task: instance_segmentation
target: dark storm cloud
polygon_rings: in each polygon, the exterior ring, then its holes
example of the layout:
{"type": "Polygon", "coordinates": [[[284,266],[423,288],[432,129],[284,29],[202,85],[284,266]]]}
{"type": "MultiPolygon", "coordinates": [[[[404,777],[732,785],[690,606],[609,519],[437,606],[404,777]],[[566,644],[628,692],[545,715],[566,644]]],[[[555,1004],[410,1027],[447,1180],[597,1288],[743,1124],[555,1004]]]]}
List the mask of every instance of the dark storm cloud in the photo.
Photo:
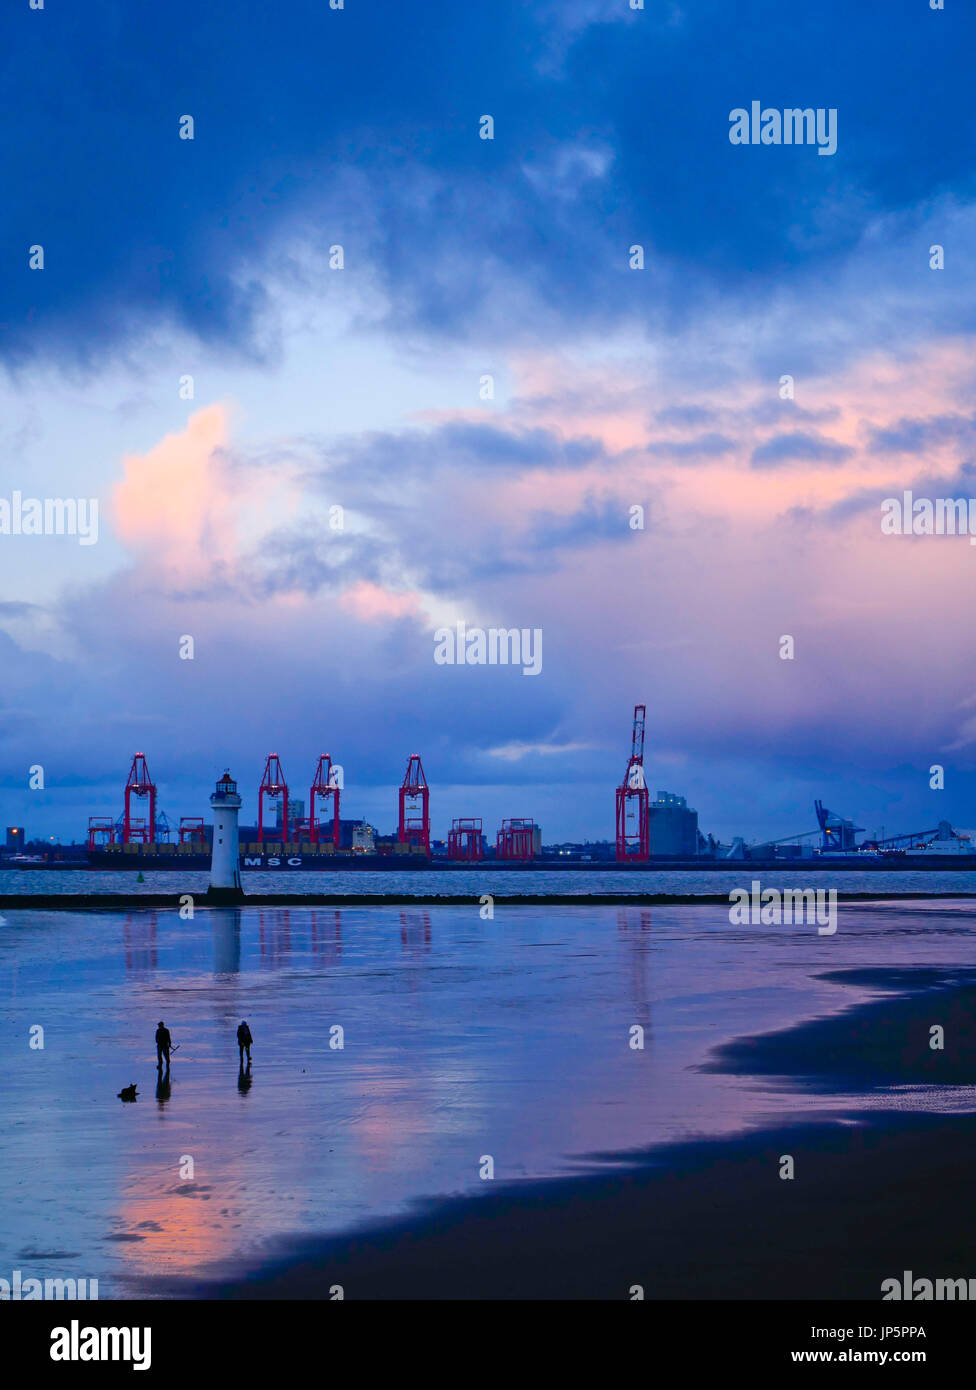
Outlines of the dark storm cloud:
{"type": "Polygon", "coordinates": [[[239,571],[239,583],[257,598],[268,598],[280,593],[301,593],[313,595],[323,592],[338,593],[356,582],[364,580],[379,584],[389,579],[396,566],[386,555],[386,548],[370,537],[333,531],[321,524],[311,524],[304,529],[297,527],[279,528],[267,534],[256,549],[242,561],[239,571]]]}
{"type": "Polygon", "coordinates": [[[976,415],[964,416],[956,413],[924,418],[905,418],[888,427],[871,429],[869,437],[869,447],[883,452],[917,454],[926,449],[957,441],[971,443],[976,439],[976,415]]]}
{"type": "Polygon", "coordinates": [[[391,326],[463,334],[488,310],[503,314],[513,337],[541,331],[546,314],[576,324],[652,323],[672,333],[713,293],[762,299],[781,272],[844,257],[858,244],[870,216],[896,213],[951,191],[965,199],[973,187],[968,143],[945,135],[968,127],[968,58],[976,31],[976,12],[964,5],[936,14],[920,3],[881,23],[879,7],[832,0],[781,15],[758,3],[733,6],[714,0],[636,15],[623,6],[530,7],[508,0],[484,8],[432,0],[422,16],[389,0],[335,11],[315,0],[296,0],[279,15],[222,0],[184,11],[104,0],[40,13],[22,4],[4,14],[5,104],[23,134],[5,142],[4,313],[0,350],[11,363],[39,351],[98,367],[104,351],[164,322],[177,323],[224,352],[259,356],[275,349],[265,280],[272,271],[287,275],[294,235],[316,235],[322,248],[353,228],[348,264],[375,273],[389,298],[391,326]],[[731,147],[728,112],[755,98],[774,106],[809,103],[839,108],[839,152],[822,159],[811,148],[731,147]],[[361,210],[335,197],[343,177],[359,179],[361,210]],[[627,251],[636,242],[645,246],[647,270],[630,272],[627,251]],[[28,247],[44,245],[45,270],[28,269],[28,247]],[[483,113],[495,117],[495,140],[477,138],[483,113]],[[194,141],[177,138],[183,114],[195,118],[194,141]],[[911,119],[900,119],[908,86],[913,92],[911,119]]]}
{"type": "Polygon", "coordinates": [[[837,465],[854,455],[854,450],[818,434],[797,431],[777,436],[754,448],[751,458],[752,468],[774,468],[795,462],[809,462],[837,465]]]}
{"type": "MultiPolygon", "coordinates": [[[[527,534],[523,542],[526,552],[534,557],[537,564],[545,553],[553,554],[569,547],[577,551],[580,547],[609,540],[617,542],[635,538],[641,534],[640,530],[631,529],[629,507],[621,504],[619,499],[587,496],[580,507],[568,515],[553,513],[536,513],[530,519],[527,534]]],[[[645,514],[643,530],[651,529],[645,514]]]]}
{"type": "Polygon", "coordinates": [[[696,405],[668,407],[654,413],[653,420],[662,425],[673,425],[685,427],[694,427],[709,423],[716,418],[716,412],[708,408],[696,405]]]}
{"type": "Polygon", "coordinates": [[[318,477],[331,488],[338,483],[371,490],[386,487],[392,477],[404,484],[411,480],[428,480],[434,473],[454,471],[468,476],[520,472],[530,469],[578,469],[607,458],[601,442],[583,435],[564,439],[544,428],[501,428],[495,425],[450,421],[428,429],[366,434],[323,449],[328,458],[327,466],[318,477]]]}
{"type": "Polygon", "coordinates": [[[707,460],[723,456],[734,451],[736,447],[735,441],[729,437],[713,432],[695,438],[681,441],[651,441],[645,447],[648,453],[681,461],[707,460]]]}
{"type": "Polygon", "coordinates": [[[901,499],[905,491],[911,492],[916,498],[967,499],[976,496],[976,464],[969,462],[964,464],[952,475],[920,475],[909,483],[899,482],[876,488],[864,489],[850,495],[824,510],[823,515],[830,520],[844,520],[865,512],[880,512],[881,502],[890,497],[901,499]]]}
{"type": "Polygon", "coordinates": [[[812,424],[823,424],[837,419],[841,413],[837,407],[825,407],[813,410],[797,404],[795,400],[783,399],[777,396],[749,408],[742,413],[745,418],[758,425],[777,425],[784,426],[797,421],[812,424]]]}

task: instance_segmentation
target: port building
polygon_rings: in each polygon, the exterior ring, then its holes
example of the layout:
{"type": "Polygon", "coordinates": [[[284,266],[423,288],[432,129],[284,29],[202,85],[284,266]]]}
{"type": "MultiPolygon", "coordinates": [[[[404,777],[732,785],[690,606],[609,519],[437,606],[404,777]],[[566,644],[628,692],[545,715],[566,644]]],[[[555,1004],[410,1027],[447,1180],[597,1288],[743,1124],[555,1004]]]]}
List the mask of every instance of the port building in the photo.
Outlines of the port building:
{"type": "Polygon", "coordinates": [[[656,800],[649,803],[648,811],[649,833],[649,852],[652,857],[690,857],[698,855],[698,812],[688,807],[685,797],[663,790],[658,790],[656,800]]]}

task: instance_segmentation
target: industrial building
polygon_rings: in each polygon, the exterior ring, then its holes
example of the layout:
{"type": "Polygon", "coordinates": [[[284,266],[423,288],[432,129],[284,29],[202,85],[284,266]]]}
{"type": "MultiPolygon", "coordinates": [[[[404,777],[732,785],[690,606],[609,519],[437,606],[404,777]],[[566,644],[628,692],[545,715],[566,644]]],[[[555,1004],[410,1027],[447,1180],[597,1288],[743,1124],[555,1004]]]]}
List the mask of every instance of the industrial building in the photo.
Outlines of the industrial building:
{"type": "Polygon", "coordinates": [[[684,858],[696,856],[699,852],[698,841],[698,812],[688,807],[685,797],[659,789],[656,800],[650,803],[648,809],[648,826],[649,852],[652,857],[684,858]]]}

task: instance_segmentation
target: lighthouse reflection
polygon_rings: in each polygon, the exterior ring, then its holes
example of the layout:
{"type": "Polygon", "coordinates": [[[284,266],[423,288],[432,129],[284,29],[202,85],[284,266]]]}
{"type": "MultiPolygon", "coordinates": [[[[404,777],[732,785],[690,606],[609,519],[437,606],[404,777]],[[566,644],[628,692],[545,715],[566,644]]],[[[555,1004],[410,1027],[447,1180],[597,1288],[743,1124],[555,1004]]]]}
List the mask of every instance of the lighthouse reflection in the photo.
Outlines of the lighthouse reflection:
{"type": "Polygon", "coordinates": [[[239,908],[226,907],[211,909],[214,975],[239,974],[241,967],[241,920],[242,914],[239,908]]]}

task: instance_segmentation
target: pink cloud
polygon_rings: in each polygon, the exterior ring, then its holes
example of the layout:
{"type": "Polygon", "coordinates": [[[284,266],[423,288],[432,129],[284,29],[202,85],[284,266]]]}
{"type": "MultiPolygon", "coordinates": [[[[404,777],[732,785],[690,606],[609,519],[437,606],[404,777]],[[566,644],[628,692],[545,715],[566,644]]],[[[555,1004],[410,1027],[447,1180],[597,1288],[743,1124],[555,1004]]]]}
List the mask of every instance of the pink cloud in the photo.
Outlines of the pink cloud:
{"type": "Polygon", "coordinates": [[[365,622],[381,622],[387,620],[421,616],[421,596],[414,592],[398,593],[366,580],[357,582],[342,595],[340,602],[344,609],[365,622]]]}
{"type": "Polygon", "coordinates": [[[215,562],[229,563],[236,558],[238,494],[228,474],[225,455],[228,433],[227,410],[219,403],[193,413],[182,432],[168,435],[146,453],[127,455],[123,462],[124,476],[114,489],[114,518],[119,537],[154,568],[178,570],[188,577],[208,573],[215,562]]]}

